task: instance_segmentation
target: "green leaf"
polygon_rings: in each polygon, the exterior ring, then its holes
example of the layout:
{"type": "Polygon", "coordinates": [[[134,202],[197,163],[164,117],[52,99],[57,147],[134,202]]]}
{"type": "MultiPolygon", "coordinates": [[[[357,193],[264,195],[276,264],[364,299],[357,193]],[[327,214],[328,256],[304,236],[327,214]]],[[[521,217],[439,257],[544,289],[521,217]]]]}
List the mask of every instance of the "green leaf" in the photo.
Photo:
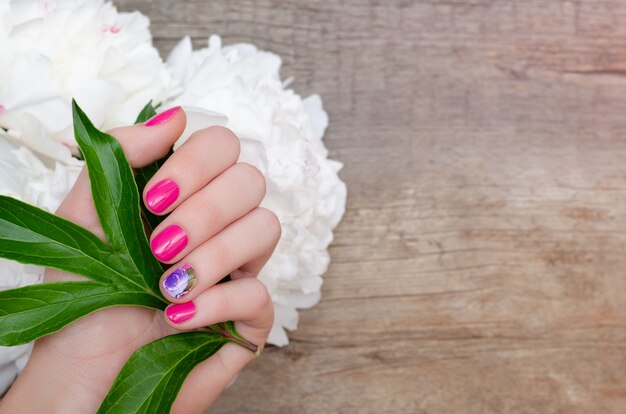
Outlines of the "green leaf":
{"type": "Polygon", "coordinates": [[[96,129],[74,100],[73,102],[74,124],[75,136],[87,163],[88,170],[95,207],[105,234],[113,249],[125,257],[136,269],[143,279],[146,288],[158,291],[158,280],[162,272],[162,267],[152,254],[146,236],[140,214],[140,200],[132,169],[126,159],[121,146],[115,138],[96,129]]]}
{"type": "Polygon", "coordinates": [[[155,115],[156,115],[156,110],[154,106],[152,105],[152,101],[149,101],[140,112],[137,117],[135,121],[135,124],[141,123],[145,122],[155,115]]]}
{"type": "Polygon", "coordinates": [[[213,355],[229,340],[218,334],[202,332],[188,332],[162,338],[144,346],[134,353],[124,366],[99,409],[97,414],[113,414],[169,412],[176,397],[186,377],[196,365],[213,355]]]}
{"type": "Polygon", "coordinates": [[[24,263],[50,267],[69,272],[80,274],[97,281],[109,281],[113,273],[117,273],[123,268],[109,247],[92,233],[73,223],[33,206],[7,196],[0,196],[0,257],[24,263]]]}
{"type": "Polygon", "coordinates": [[[154,308],[162,306],[160,300],[154,296],[141,291],[133,291],[129,289],[120,289],[115,285],[89,281],[65,282],[31,285],[16,289],[0,291],[0,345],[9,346],[27,343],[44,335],[54,333],[77,319],[95,311],[106,307],[124,305],[144,306],[154,308]]]}

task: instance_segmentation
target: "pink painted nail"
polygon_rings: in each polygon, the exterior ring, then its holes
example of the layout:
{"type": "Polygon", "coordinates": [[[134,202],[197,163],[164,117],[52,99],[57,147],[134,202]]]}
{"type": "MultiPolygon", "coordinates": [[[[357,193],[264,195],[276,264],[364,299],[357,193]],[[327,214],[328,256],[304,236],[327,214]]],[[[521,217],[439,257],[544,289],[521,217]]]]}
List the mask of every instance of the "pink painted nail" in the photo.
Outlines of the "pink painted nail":
{"type": "Polygon", "coordinates": [[[166,309],[166,314],[169,320],[174,323],[178,324],[186,321],[192,318],[195,314],[196,309],[194,304],[191,300],[190,302],[183,303],[171,305],[166,309]]]}
{"type": "Polygon", "coordinates": [[[156,115],[147,121],[144,125],[149,127],[152,126],[156,126],[164,123],[173,118],[180,109],[180,105],[169,109],[156,115]]]}
{"type": "Polygon", "coordinates": [[[179,195],[179,188],[175,181],[169,179],[165,179],[154,185],[146,194],[146,203],[153,212],[160,213],[164,211],[175,202],[179,195]]]}
{"type": "Polygon", "coordinates": [[[172,259],[185,248],[188,242],[188,237],[183,228],[177,225],[171,225],[164,230],[152,239],[151,246],[153,253],[158,260],[162,262],[166,262],[172,259]]]}

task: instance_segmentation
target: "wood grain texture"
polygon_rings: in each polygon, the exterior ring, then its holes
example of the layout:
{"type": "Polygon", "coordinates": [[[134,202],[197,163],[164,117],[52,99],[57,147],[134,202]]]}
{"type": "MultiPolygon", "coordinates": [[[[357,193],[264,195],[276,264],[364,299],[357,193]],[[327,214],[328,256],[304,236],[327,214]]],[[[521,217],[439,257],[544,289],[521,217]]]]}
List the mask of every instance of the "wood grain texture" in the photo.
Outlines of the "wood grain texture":
{"type": "Polygon", "coordinates": [[[225,43],[249,41],[284,57],[284,76],[295,76],[294,88],[301,94],[320,93],[332,120],[325,140],[333,157],[347,164],[342,174],[349,187],[348,211],[336,234],[320,306],[302,313],[300,329],[292,334],[290,347],[269,350],[242,374],[211,411],[220,413],[624,413],[626,407],[626,1],[494,0],[352,0],[115,1],[124,10],[138,9],[150,16],[157,46],[166,54],[180,37],[189,33],[199,47],[210,33],[222,34],[225,43]]]}

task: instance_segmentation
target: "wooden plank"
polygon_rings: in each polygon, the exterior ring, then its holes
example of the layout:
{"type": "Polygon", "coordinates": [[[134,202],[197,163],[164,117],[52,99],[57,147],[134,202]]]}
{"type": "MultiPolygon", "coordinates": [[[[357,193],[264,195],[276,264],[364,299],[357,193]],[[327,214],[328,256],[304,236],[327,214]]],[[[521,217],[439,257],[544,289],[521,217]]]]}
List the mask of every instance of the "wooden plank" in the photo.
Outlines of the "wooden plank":
{"type": "Polygon", "coordinates": [[[626,1],[492,0],[417,1],[397,0],[354,0],[163,1],[116,1],[125,10],[138,9],[151,16],[157,46],[166,53],[179,37],[189,33],[199,46],[210,33],[220,33],[226,43],[249,41],[284,57],[284,76],[295,76],[294,88],[303,95],[321,93],[332,121],[326,139],[333,157],[347,164],[342,176],[349,185],[349,207],[331,250],[333,259],[319,307],[302,312],[301,326],[286,349],[270,349],[247,369],[211,410],[218,413],[419,413],[623,413],[626,407],[626,158],[626,1]]]}

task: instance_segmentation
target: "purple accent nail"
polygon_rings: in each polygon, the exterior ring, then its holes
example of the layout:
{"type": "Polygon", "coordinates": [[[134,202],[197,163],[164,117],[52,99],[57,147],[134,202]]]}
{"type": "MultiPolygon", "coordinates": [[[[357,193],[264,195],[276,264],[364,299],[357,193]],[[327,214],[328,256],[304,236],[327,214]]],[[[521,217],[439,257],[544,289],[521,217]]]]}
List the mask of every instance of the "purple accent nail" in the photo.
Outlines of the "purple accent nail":
{"type": "Polygon", "coordinates": [[[164,211],[176,201],[180,193],[179,188],[175,181],[169,179],[165,179],[154,185],[146,194],[146,204],[154,213],[160,213],[164,211]]]}
{"type": "Polygon", "coordinates": [[[171,225],[153,238],[151,242],[151,248],[156,258],[162,262],[166,262],[172,259],[185,248],[188,243],[188,237],[183,228],[177,225],[171,225]]]}
{"type": "Polygon", "coordinates": [[[169,109],[154,116],[145,123],[144,125],[148,127],[152,126],[156,126],[164,123],[172,119],[181,108],[182,107],[178,106],[169,109]]]}
{"type": "Polygon", "coordinates": [[[175,270],[163,280],[163,289],[172,297],[178,299],[186,295],[196,284],[196,274],[193,268],[189,264],[184,264],[175,270]]]}

